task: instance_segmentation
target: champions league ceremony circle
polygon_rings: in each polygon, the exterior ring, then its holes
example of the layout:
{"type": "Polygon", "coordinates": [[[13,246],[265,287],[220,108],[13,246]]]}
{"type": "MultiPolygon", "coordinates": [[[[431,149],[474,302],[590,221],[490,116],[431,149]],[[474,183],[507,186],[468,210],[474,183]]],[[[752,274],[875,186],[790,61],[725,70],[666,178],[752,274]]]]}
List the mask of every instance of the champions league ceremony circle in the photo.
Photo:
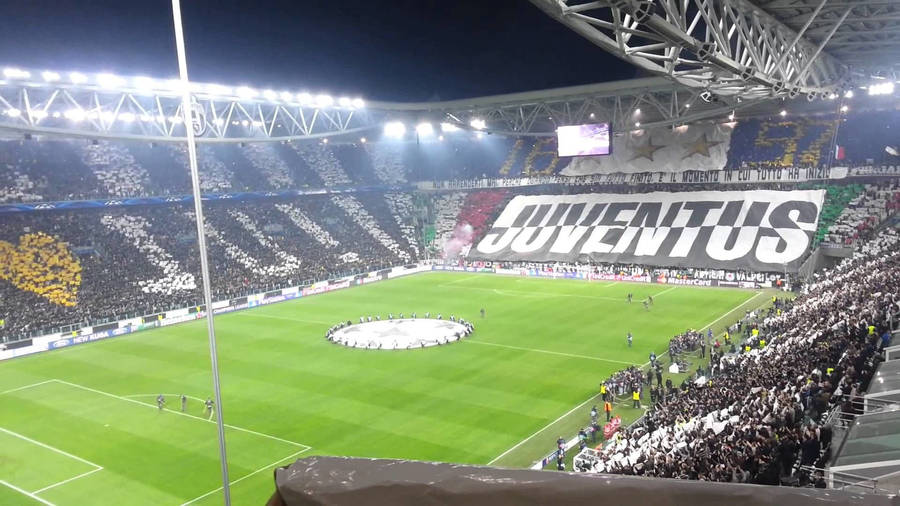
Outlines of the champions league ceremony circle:
{"type": "Polygon", "coordinates": [[[448,344],[458,341],[472,333],[475,326],[461,318],[457,319],[451,315],[450,320],[445,320],[439,315],[435,317],[416,318],[414,314],[411,318],[395,318],[391,314],[386,320],[379,317],[360,317],[360,324],[348,321],[337,324],[330,328],[324,337],[330,341],[340,345],[357,348],[387,350],[417,349],[448,344]]]}

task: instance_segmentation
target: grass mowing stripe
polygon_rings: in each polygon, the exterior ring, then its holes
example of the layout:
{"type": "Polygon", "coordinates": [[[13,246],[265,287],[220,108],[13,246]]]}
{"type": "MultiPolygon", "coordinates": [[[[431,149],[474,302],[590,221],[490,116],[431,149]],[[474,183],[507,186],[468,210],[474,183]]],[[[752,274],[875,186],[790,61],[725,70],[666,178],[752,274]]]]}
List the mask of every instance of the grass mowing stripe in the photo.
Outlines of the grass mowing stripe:
{"type": "MultiPolygon", "coordinates": [[[[428,273],[217,316],[226,418],[240,425],[315,447],[304,454],[350,455],[485,464],[566,411],[572,412],[492,464],[528,466],[551,450],[557,434],[573,435],[589,417],[574,407],[596,391],[596,381],[631,363],[638,364],[694,322],[711,320],[755,293],[739,290],[626,283],[588,283],[583,281],[446,273],[428,273]],[[356,350],[334,345],[322,337],[332,323],[401,311],[463,316],[477,323],[472,342],[492,343],[484,346],[453,345],[407,352],[356,350]],[[627,304],[627,292],[637,301],[667,291],[648,312],[639,304],[627,304]],[[638,337],[630,349],[623,337],[631,330],[638,337]],[[534,353],[509,347],[548,351],[534,353]],[[477,317],[482,307],[490,317],[477,317]]],[[[0,367],[0,390],[18,390],[0,398],[18,409],[0,410],[0,424],[102,464],[106,470],[41,493],[59,506],[78,504],[180,504],[221,485],[212,423],[192,423],[187,418],[206,419],[195,399],[189,400],[191,418],[177,414],[179,403],[166,393],[170,408],[158,413],[151,396],[158,392],[197,392],[204,400],[210,383],[205,325],[196,321],[12,360],[0,367]],[[56,377],[121,395],[104,396],[51,381],[56,377]],[[19,391],[25,383],[50,381],[42,387],[19,391]],[[123,397],[141,402],[118,402],[123,397]]],[[[307,448],[235,431],[229,453],[233,478],[249,476],[234,487],[236,504],[263,503],[272,491],[268,471],[250,474],[264,463],[307,448]]],[[[0,432],[20,448],[12,468],[39,469],[41,457],[55,461],[54,474],[21,482],[15,473],[3,478],[26,490],[40,489],[93,468],[0,432]]],[[[0,487],[0,503],[38,503],[6,487],[0,487]]],[[[626,423],[639,415],[625,403],[614,406],[626,423]]],[[[189,506],[220,503],[221,491],[210,493],[189,506]]],[[[744,308],[766,299],[761,295],[744,308]]],[[[731,316],[713,326],[720,328],[731,316]]]]}
{"type": "MultiPolygon", "coordinates": [[[[128,398],[124,396],[117,395],[63,380],[55,379],[55,381],[73,387],[78,388],[99,394],[148,407],[158,409],[155,405],[128,398]]],[[[256,435],[307,449],[311,448],[310,446],[281,438],[236,426],[231,425],[227,423],[223,426],[231,429],[256,435]]],[[[195,419],[201,421],[211,423],[216,423],[214,421],[179,411],[168,410],[170,413],[195,419]]]]}
{"type": "Polygon", "coordinates": [[[600,361],[630,365],[637,365],[635,363],[584,355],[566,353],[540,349],[521,347],[509,345],[488,342],[484,341],[468,340],[462,340],[461,342],[499,347],[529,352],[540,353],[577,358],[600,361]]]}
{"type": "Polygon", "coordinates": [[[46,500],[41,498],[34,494],[13,485],[3,480],[0,480],[0,484],[1,484],[24,495],[45,505],[51,506],[55,506],[54,504],[46,500]]]}
{"type": "Polygon", "coordinates": [[[318,320],[314,320],[294,318],[260,313],[258,312],[253,312],[240,311],[238,312],[232,313],[237,316],[248,317],[253,317],[274,319],[281,320],[294,321],[304,323],[311,323],[318,324],[333,325],[338,322],[329,322],[318,320]]]}

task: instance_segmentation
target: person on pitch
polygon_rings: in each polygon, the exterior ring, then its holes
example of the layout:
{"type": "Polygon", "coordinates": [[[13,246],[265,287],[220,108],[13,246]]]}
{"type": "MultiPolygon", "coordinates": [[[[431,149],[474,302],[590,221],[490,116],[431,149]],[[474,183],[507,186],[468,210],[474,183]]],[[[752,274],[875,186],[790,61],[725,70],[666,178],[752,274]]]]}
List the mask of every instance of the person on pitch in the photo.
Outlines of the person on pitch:
{"type": "Polygon", "coordinates": [[[164,408],[165,404],[165,399],[163,395],[164,394],[159,394],[156,399],[158,408],[160,411],[164,408]]]}
{"type": "Polygon", "coordinates": [[[211,418],[214,405],[214,402],[208,397],[204,404],[205,406],[205,412],[206,416],[211,418]]]}
{"type": "Polygon", "coordinates": [[[185,412],[186,411],[187,399],[186,395],[182,394],[180,397],[181,403],[181,412],[185,412]]]}
{"type": "Polygon", "coordinates": [[[629,331],[626,336],[627,342],[628,347],[630,348],[632,347],[633,337],[632,333],[629,331]]]}

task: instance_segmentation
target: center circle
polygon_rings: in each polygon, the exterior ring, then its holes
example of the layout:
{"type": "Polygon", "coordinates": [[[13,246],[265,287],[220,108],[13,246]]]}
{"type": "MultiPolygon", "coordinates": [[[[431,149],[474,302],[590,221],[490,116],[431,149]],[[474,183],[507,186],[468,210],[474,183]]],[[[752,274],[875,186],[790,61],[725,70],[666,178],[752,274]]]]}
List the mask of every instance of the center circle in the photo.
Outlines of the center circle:
{"type": "Polygon", "coordinates": [[[325,337],[337,344],[356,348],[389,350],[422,348],[447,344],[458,341],[472,332],[473,326],[463,320],[453,321],[431,318],[407,318],[378,320],[362,323],[345,324],[334,327],[325,337]]]}

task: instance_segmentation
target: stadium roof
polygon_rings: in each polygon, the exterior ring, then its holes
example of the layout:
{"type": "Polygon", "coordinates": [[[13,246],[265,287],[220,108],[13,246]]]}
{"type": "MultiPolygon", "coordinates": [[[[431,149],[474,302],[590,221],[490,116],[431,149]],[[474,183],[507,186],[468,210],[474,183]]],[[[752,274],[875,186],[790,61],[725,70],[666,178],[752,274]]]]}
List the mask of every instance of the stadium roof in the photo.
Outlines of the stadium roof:
{"type": "Polygon", "coordinates": [[[833,0],[826,2],[819,0],[754,0],[756,4],[790,28],[800,32],[808,23],[804,36],[813,43],[825,43],[824,50],[836,58],[853,67],[863,70],[872,75],[896,78],[900,75],[900,3],[895,0],[833,0]],[[838,25],[832,36],[827,38],[834,25],[838,25]],[[838,23],[845,12],[850,12],[842,22],[838,23]]]}

